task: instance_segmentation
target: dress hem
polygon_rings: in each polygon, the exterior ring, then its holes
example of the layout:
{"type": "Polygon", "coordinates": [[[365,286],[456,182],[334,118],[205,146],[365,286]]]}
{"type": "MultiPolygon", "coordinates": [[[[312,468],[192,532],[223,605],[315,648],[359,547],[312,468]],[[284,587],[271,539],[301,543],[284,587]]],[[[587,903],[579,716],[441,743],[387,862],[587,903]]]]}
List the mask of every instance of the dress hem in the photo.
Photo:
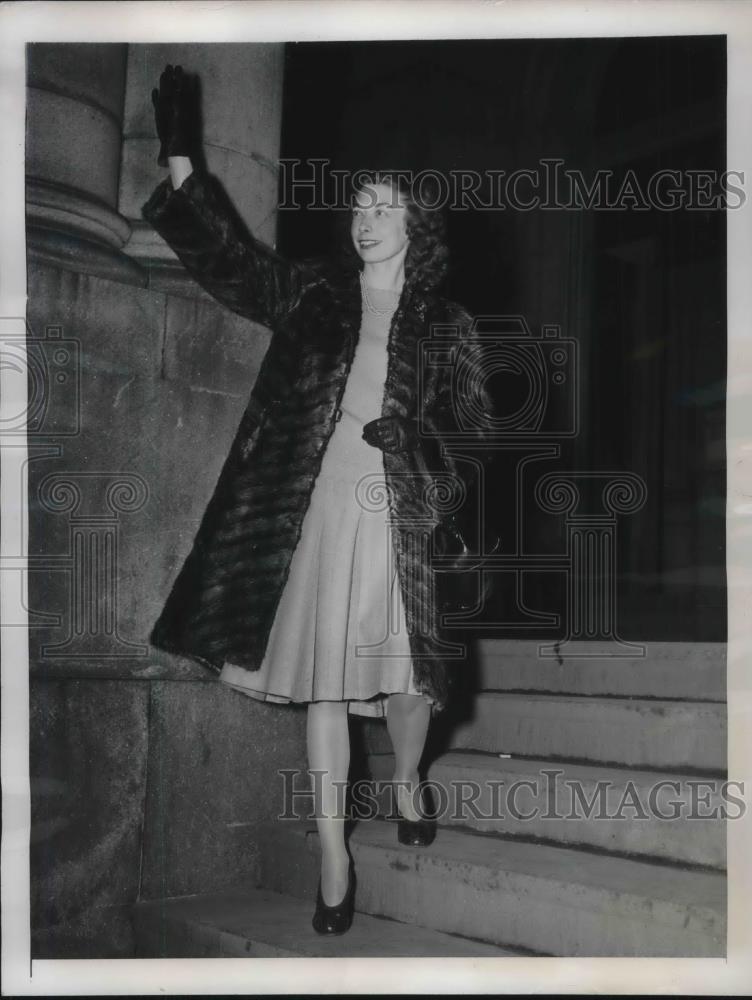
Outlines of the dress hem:
{"type": "Polygon", "coordinates": [[[290,697],[252,688],[245,685],[235,683],[225,677],[220,677],[220,682],[224,685],[241,694],[251,697],[255,700],[272,704],[287,705],[307,705],[317,701],[341,701],[348,704],[348,713],[367,717],[386,718],[388,699],[391,694],[409,694],[422,697],[426,700],[433,713],[436,708],[436,701],[425,693],[416,691],[379,691],[370,696],[362,698],[314,699],[297,700],[290,697]]]}

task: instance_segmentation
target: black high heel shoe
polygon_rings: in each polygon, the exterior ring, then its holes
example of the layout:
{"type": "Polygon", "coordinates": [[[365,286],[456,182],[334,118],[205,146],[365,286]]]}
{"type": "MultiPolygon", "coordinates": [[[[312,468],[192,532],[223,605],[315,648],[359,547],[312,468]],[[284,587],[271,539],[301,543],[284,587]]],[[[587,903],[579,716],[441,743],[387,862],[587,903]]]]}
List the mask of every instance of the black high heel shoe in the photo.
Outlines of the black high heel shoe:
{"type": "Polygon", "coordinates": [[[352,922],[354,907],[355,883],[354,859],[350,858],[348,872],[348,886],[344,896],[340,903],[334,906],[329,906],[324,903],[321,890],[321,878],[319,878],[316,908],[312,921],[312,926],[317,933],[335,935],[344,934],[350,927],[352,922]]]}
{"type": "MultiPolygon", "coordinates": [[[[409,846],[427,846],[432,843],[436,835],[437,824],[435,819],[428,819],[424,817],[418,820],[408,820],[400,815],[398,821],[398,841],[402,844],[409,846]]],[[[420,787],[421,811],[422,810],[424,788],[420,787]]],[[[399,805],[396,809],[399,813],[399,805]]]]}

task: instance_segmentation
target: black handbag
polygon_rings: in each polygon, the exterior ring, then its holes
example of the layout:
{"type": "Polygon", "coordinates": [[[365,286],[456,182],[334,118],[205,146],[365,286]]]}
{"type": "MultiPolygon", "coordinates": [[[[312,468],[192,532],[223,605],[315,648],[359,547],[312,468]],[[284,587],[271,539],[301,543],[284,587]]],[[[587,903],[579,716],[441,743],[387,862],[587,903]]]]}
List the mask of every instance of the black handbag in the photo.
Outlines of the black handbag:
{"type": "MultiPolygon", "coordinates": [[[[482,606],[490,588],[490,573],[481,571],[486,557],[495,553],[501,543],[498,536],[492,548],[483,554],[473,549],[455,511],[437,512],[438,522],[433,526],[430,539],[429,560],[432,565],[435,597],[439,614],[446,614],[471,611],[482,606]]],[[[416,471],[429,479],[436,475],[428,468],[422,448],[418,447],[413,453],[416,464],[416,471]]]]}

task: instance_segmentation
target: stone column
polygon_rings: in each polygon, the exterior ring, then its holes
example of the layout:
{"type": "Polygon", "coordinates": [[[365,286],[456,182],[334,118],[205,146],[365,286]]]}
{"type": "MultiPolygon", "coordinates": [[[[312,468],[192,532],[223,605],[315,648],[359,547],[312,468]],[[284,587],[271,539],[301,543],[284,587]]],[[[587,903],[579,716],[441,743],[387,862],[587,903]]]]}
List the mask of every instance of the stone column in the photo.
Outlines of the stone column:
{"type": "Polygon", "coordinates": [[[119,209],[132,225],[132,237],[124,250],[133,257],[146,263],[162,262],[163,266],[175,261],[174,254],[141,216],[141,207],[167,170],[157,165],[158,145],[151,94],[166,63],[181,65],[185,71],[200,76],[204,147],[208,169],[219,178],[251,232],[262,241],[273,244],[276,233],[277,179],[284,65],[282,44],[191,44],[158,44],[130,46],[128,60],[119,209]]]}
{"type": "MultiPolygon", "coordinates": [[[[130,910],[136,899],[214,891],[257,882],[259,844],[256,830],[278,812],[277,766],[305,770],[305,733],[298,713],[280,713],[219,686],[203,665],[150,648],[147,639],[214,489],[268,342],[268,332],[212,302],[173,265],[163,282],[170,263],[166,248],[142,246],[155,235],[141,226],[140,207],[167,171],[159,167],[150,93],[165,62],[178,62],[202,76],[208,160],[253,231],[264,240],[273,240],[277,194],[273,164],[279,143],[282,75],[282,46],[32,45],[29,51],[29,282],[27,356],[30,379],[29,571],[17,557],[11,567],[29,580],[31,686],[30,767],[33,800],[31,922],[32,958],[132,958],[135,946],[130,910]],[[154,270],[151,256],[159,252],[168,266],[154,270]]],[[[7,349],[23,363],[21,337],[7,349]]]]}
{"type": "Polygon", "coordinates": [[[130,225],[117,211],[125,75],[128,46],[124,44],[59,44],[37,43],[27,46],[27,138],[26,151],[28,244],[30,259],[139,284],[146,280],[141,271],[118,252],[130,237],[130,225]]]}

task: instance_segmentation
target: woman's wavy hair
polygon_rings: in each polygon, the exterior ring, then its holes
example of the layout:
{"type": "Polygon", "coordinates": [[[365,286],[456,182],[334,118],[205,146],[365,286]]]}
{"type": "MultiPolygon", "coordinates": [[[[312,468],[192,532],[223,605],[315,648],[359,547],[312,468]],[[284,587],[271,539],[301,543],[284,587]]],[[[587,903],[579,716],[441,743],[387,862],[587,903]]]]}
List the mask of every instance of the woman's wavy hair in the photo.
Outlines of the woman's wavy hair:
{"type": "MultiPolygon", "coordinates": [[[[402,172],[383,171],[358,172],[354,184],[351,179],[349,202],[351,206],[356,194],[367,186],[377,184],[387,184],[402,196],[407,210],[406,226],[409,241],[405,261],[405,283],[413,290],[427,291],[435,289],[442,283],[448,271],[449,253],[446,238],[446,220],[437,196],[438,187],[429,175],[422,177],[417,194],[402,172]]],[[[343,214],[343,231],[340,237],[342,250],[348,265],[361,269],[363,263],[354,248],[350,234],[351,215],[349,211],[343,214]]]]}

